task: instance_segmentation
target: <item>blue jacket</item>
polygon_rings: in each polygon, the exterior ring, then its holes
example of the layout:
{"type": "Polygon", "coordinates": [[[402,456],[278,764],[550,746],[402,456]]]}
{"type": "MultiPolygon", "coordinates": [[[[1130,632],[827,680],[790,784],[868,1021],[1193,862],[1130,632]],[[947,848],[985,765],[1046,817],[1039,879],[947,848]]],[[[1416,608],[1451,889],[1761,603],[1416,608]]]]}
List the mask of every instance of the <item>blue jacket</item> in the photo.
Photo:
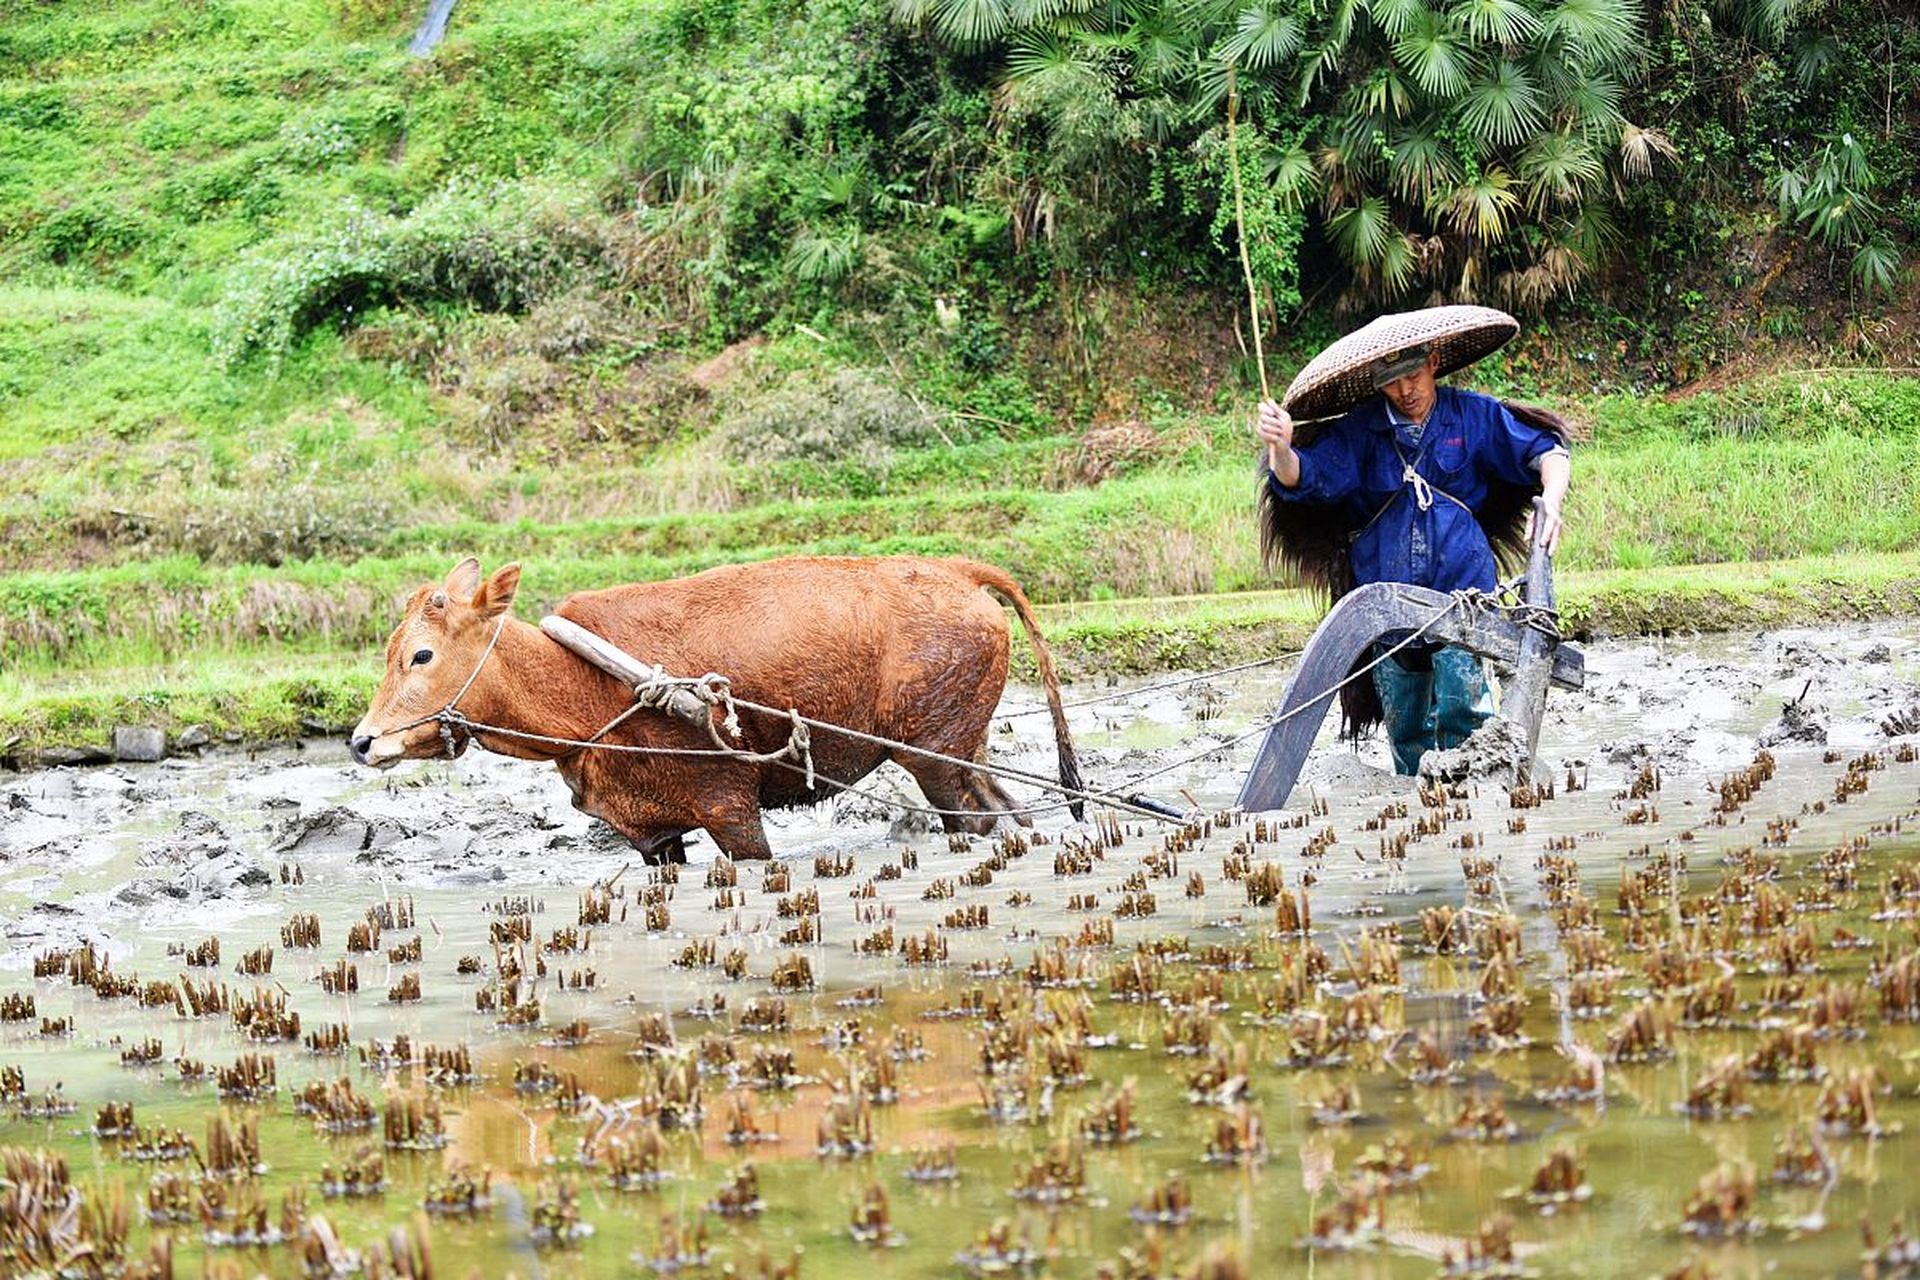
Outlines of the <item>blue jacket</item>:
{"type": "Polygon", "coordinates": [[[1370,398],[1297,451],[1302,469],[1298,486],[1288,489],[1269,473],[1267,484],[1280,501],[1339,505],[1355,533],[1349,551],[1356,586],[1382,581],[1408,583],[1444,591],[1467,588],[1494,589],[1497,571],[1491,545],[1473,514],[1486,500],[1492,479],[1529,490],[1539,487],[1533,460],[1559,446],[1552,434],[1519,423],[1495,398],[1442,385],[1417,446],[1405,426],[1391,422],[1383,395],[1370,398]],[[1420,481],[1407,478],[1408,463],[1420,481]]]}

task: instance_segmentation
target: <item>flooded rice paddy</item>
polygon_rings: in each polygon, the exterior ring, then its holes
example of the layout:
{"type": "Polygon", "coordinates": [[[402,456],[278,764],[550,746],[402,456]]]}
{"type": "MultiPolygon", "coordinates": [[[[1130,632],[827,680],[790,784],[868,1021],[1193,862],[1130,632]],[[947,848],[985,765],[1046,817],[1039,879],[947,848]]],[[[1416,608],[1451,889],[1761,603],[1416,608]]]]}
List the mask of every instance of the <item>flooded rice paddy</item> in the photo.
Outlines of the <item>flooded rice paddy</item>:
{"type": "MultiPolygon", "coordinates": [[[[951,839],[858,798],[772,818],[774,864],[719,864],[702,838],[688,867],[651,869],[573,810],[551,769],[482,755],[375,775],[349,767],[340,748],[19,776],[0,783],[0,1065],[5,1066],[0,1273],[147,1274],[212,1275],[425,1274],[551,1276],[1278,1276],[1903,1274],[1895,1223],[1920,1208],[1920,624],[1595,647],[1586,691],[1551,698],[1535,789],[1485,779],[1419,788],[1383,772],[1384,748],[1324,745],[1287,814],[1230,811],[1253,744],[1201,753],[1248,730],[1280,697],[1283,669],[1137,694],[1072,712],[1086,776],[1108,786],[1175,764],[1140,789],[1210,816],[1189,825],[1047,815],[1021,833],[951,839]]],[[[1015,690],[993,735],[996,760],[1050,773],[1050,734],[1015,690]]]]}

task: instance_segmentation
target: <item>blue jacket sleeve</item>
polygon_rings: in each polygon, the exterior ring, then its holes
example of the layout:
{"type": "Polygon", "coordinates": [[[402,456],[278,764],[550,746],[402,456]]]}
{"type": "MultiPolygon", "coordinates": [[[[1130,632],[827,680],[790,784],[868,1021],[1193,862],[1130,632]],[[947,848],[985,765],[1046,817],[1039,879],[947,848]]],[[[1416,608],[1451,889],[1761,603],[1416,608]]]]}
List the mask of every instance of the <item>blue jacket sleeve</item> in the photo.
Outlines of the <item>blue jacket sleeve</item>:
{"type": "Polygon", "coordinates": [[[1497,400],[1485,396],[1482,428],[1487,434],[1488,447],[1482,452],[1489,470],[1507,483],[1521,488],[1538,488],[1539,478],[1533,464],[1535,459],[1559,446],[1559,442],[1551,433],[1521,423],[1497,400]]]}
{"type": "Polygon", "coordinates": [[[1357,490],[1360,478],[1354,447],[1357,433],[1343,425],[1322,431],[1310,444],[1295,447],[1301,470],[1298,486],[1287,488],[1269,471],[1268,485],[1280,500],[1329,504],[1343,501],[1357,490]]]}

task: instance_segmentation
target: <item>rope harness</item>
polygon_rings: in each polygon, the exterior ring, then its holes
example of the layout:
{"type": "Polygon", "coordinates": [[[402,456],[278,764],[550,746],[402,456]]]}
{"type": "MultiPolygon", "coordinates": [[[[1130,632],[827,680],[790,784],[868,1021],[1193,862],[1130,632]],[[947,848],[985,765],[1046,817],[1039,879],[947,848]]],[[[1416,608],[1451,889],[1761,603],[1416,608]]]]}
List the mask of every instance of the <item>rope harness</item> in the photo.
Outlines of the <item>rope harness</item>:
{"type": "MultiPolygon", "coordinates": [[[[1520,578],[1491,593],[1470,589],[1453,591],[1447,604],[1416,629],[1298,707],[1266,719],[1248,731],[1128,779],[1117,788],[1098,791],[1071,787],[1029,771],[952,756],[910,743],[807,717],[794,708],[777,708],[735,696],[729,677],[711,672],[698,677],[673,676],[654,664],[646,667],[646,677],[632,685],[633,703],[584,740],[538,733],[474,721],[457,708],[493,654],[508,615],[504,613],[478,663],[448,705],[374,736],[403,732],[430,722],[438,724],[447,759],[456,756],[456,728],[469,738],[483,734],[566,748],[562,757],[584,749],[640,755],[716,758],[755,765],[772,765],[804,774],[809,792],[821,784],[907,812],[937,817],[1022,817],[1054,812],[1086,800],[1170,824],[1188,821],[1129,800],[1119,792],[1216,755],[1260,735],[1327,700],[1409,645],[1455,611],[1502,612],[1558,641],[1558,613],[1551,608],[1504,602],[1503,597],[1517,595],[1520,578]],[[830,733],[1000,779],[1036,786],[1064,797],[1058,801],[999,810],[953,810],[915,804],[818,775],[811,750],[814,731],[830,733]],[[662,747],[602,741],[608,733],[642,710],[662,711],[705,726],[713,747],[662,747]],[[742,708],[787,721],[787,742],[772,751],[754,752],[728,742],[722,730],[737,742],[742,736],[739,713],[742,708]]],[[[1276,656],[1072,704],[1082,706],[1193,682],[1278,661],[1276,656]]]]}

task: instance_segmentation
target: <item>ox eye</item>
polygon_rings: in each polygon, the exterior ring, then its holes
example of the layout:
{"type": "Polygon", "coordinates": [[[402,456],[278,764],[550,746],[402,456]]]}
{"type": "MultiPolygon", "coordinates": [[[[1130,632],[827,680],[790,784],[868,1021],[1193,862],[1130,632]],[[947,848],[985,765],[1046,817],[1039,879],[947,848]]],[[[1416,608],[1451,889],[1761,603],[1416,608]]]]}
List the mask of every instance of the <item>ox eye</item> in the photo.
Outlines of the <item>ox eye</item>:
{"type": "Polygon", "coordinates": [[[433,653],[431,650],[423,649],[416,652],[413,656],[411,665],[416,667],[425,665],[433,659],[433,653]]]}

